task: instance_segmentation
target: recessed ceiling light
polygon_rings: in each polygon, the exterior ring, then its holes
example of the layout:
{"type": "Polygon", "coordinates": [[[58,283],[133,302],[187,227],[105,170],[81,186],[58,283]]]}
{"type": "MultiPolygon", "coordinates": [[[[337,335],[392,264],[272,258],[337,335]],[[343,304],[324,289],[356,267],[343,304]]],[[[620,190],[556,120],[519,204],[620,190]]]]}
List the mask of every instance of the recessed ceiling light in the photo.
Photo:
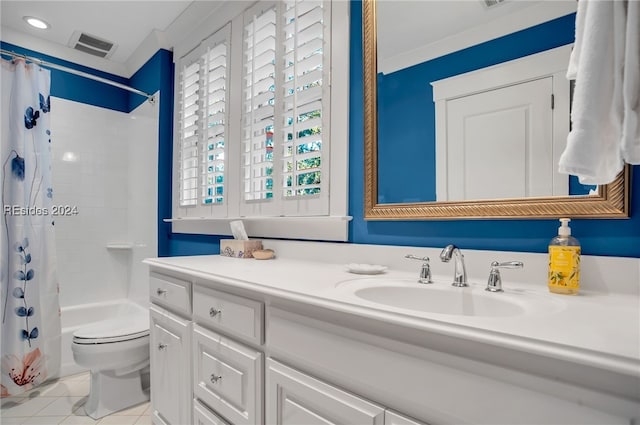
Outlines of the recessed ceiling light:
{"type": "Polygon", "coordinates": [[[40,29],[47,29],[51,26],[48,23],[38,18],[33,17],[29,16],[24,16],[23,18],[27,23],[33,27],[40,29]]]}

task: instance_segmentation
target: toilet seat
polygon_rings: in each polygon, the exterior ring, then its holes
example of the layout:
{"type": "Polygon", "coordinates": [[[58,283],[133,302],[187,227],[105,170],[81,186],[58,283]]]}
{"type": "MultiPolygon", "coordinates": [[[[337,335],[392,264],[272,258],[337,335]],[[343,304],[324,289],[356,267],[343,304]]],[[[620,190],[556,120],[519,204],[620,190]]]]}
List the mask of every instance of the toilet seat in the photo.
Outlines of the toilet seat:
{"type": "Polygon", "coordinates": [[[106,344],[127,341],[145,337],[149,335],[149,325],[147,317],[128,317],[126,318],[116,318],[102,321],[82,327],[73,333],[73,343],[78,344],[106,344]]]}
{"type": "Polygon", "coordinates": [[[90,345],[95,344],[107,344],[111,343],[127,341],[145,337],[149,335],[149,330],[142,332],[134,334],[118,336],[114,337],[102,338],[93,338],[73,337],[73,343],[90,345]]]}

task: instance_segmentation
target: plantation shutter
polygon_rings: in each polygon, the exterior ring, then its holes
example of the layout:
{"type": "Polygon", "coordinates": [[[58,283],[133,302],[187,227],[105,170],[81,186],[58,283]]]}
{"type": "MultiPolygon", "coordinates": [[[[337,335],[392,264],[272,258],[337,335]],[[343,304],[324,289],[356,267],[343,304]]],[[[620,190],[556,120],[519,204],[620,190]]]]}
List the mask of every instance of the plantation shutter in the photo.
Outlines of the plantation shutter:
{"type": "Polygon", "coordinates": [[[199,153],[198,149],[199,125],[200,83],[200,63],[196,62],[188,65],[183,65],[181,72],[179,98],[180,109],[179,128],[179,156],[180,206],[197,206],[199,153]]]}
{"type": "MultiPolygon", "coordinates": [[[[245,15],[243,52],[244,69],[241,165],[242,197],[243,202],[272,200],[274,196],[274,137],[276,113],[276,86],[277,4],[269,2],[258,4],[259,9],[245,15]]],[[[257,210],[253,209],[254,214],[260,212],[270,214],[276,213],[273,204],[257,210]]],[[[254,207],[259,206],[254,202],[254,207]]]]}
{"type": "Polygon", "coordinates": [[[327,215],[329,208],[328,194],[329,146],[329,96],[330,44],[329,11],[322,1],[299,1],[289,0],[270,4],[260,4],[245,15],[244,41],[244,68],[242,176],[243,188],[241,215],[327,215]]]}
{"type": "Polygon", "coordinates": [[[183,209],[187,216],[192,209],[192,215],[203,215],[223,217],[227,215],[227,204],[225,195],[227,150],[228,112],[228,93],[227,89],[230,27],[226,26],[203,41],[193,50],[180,60],[179,91],[178,147],[179,151],[179,172],[178,176],[180,199],[179,207],[183,209]]]}
{"type": "Polygon", "coordinates": [[[223,204],[225,199],[224,189],[225,185],[225,150],[226,142],[225,138],[227,127],[226,87],[227,77],[227,43],[221,43],[208,50],[204,57],[204,69],[205,79],[203,112],[205,117],[204,121],[206,138],[204,147],[205,153],[202,163],[202,203],[207,204],[223,204]]]}

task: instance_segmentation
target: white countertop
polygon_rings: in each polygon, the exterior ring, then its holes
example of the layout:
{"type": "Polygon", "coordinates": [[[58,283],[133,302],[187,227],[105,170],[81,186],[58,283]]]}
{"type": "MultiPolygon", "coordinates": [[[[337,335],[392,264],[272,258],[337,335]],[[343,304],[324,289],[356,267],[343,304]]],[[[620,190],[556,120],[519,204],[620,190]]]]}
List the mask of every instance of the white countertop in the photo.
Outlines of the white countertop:
{"type": "MultiPolygon", "coordinates": [[[[262,261],[250,259],[238,259],[215,256],[168,257],[144,260],[151,268],[190,274],[203,279],[216,280],[236,287],[290,300],[421,330],[459,337],[592,366],[634,377],[640,377],[640,298],[626,294],[611,294],[583,291],[577,296],[563,296],[549,293],[545,287],[522,284],[505,285],[505,292],[488,296],[517,298],[525,303],[529,297],[553,306],[551,310],[514,316],[486,317],[447,315],[388,307],[355,297],[347,281],[366,278],[381,279],[396,279],[408,282],[415,281],[418,273],[389,269],[382,275],[366,276],[349,273],[344,264],[340,264],[284,258],[262,261]]],[[[450,285],[451,276],[435,275],[433,284],[441,289],[450,285]]],[[[471,288],[450,288],[457,291],[484,292],[484,285],[472,283],[471,288]]]]}

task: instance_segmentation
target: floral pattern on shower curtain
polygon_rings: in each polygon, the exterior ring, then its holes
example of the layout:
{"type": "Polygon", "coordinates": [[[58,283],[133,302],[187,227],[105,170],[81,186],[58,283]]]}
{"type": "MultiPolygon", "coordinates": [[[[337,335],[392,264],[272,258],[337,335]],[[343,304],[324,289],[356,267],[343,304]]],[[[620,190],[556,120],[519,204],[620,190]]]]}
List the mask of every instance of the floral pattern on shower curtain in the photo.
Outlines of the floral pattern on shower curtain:
{"type": "Polygon", "coordinates": [[[54,234],[54,209],[51,165],[52,161],[50,121],[50,72],[19,58],[11,62],[2,59],[2,124],[0,149],[2,169],[2,220],[0,232],[0,254],[3,258],[0,262],[2,315],[1,332],[1,396],[6,397],[22,393],[57,375],[60,368],[60,341],[61,335],[54,234]]]}

